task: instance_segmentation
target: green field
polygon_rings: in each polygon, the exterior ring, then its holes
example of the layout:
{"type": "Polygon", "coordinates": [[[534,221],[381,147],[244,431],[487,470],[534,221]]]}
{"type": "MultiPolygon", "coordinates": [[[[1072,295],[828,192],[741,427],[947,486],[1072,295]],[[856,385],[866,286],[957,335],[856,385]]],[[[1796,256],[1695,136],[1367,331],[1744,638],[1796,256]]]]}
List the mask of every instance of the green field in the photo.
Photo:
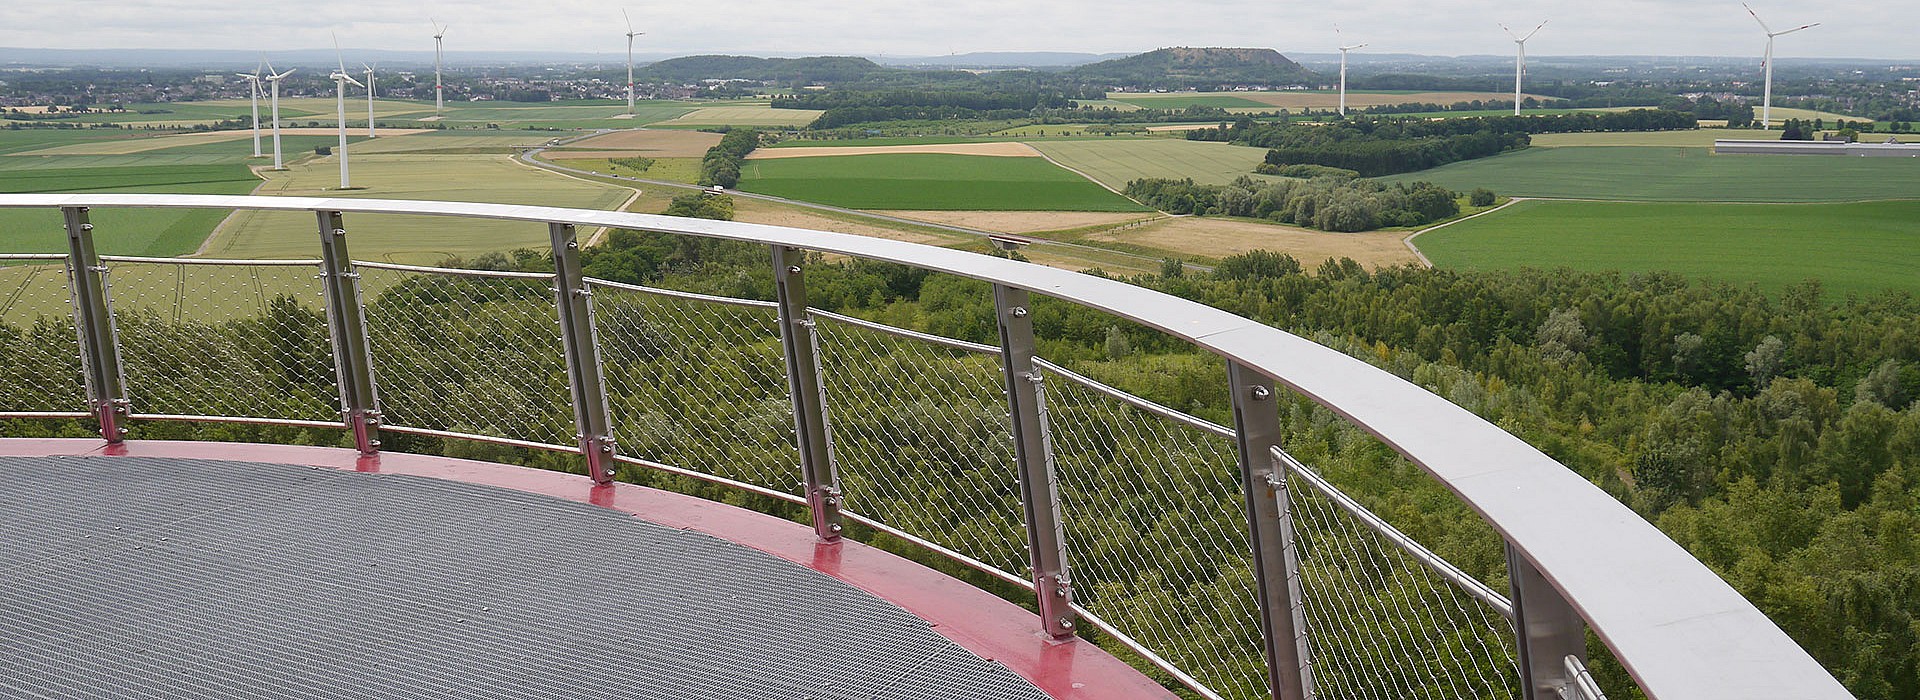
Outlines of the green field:
{"type": "Polygon", "coordinates": [[[1180,95],[1128,95],[1116,97],[1110,96],[1109,101],[1119,102],[1145,108],[1176,110],[1192,106],[1230,108],[1255,108],[1263,110],[1278,110],[1274,106],[1237,96],[1195,93],[1180,95]]]}
{"type": "MultiPolygon", "coordinates": [[[[632,194],[631,190],[583,181],[520,164],[503,155],[440,155],[410,154],[365,154],[351,159],[353,185],[366,188],[343,192],[334,189],[338,183],[338,163],[331,158],[313,159],[274,176],[261,190],[261,195],[349,197],[485,202],[614,210],[632,194]]],[[[548,228],[537,223],[398,216],[348,215],[346,224],[355,234],[349,248],[356,259],[431,265],[448,256],[472,257],[490,252],[547,246],[548,228]]],[[[267,212],[237,212],[207,246],[207,258],[308,258],[317,254],[313,215],[305,213],[267,212]]]]}
{"type": "Polygon", "coordinates": [[[1264,179],[1269,177],[1252,175],[1253,168],[1264,161],[1266,150],[1222,143],[1156,138],[1138,139],[1035,141],[1029,143],[1057,162],[1082,173],[1116,190],[1123,189],[1129,181],[1143,178],[1192,179],[1199,184],[1226,184],[1243,175],[1264,179]]]}
{"type": "Polygon", "coordinates": [[[1645,201],[1824,202],[1912,198],[1920,197],[1920,158],[1850,158],[1823,156],[1715,155],[1708,149],[1687,147],[1565,147],[1531,149],[1382,179],[1393,181],[1427,180],[1462,192],[1484,186],[1502,195],[1578,199],[1645,201]]]}
{"type": "Polygon", "coordinates": [[[648,180],[658,180],[690,184],[697,184],[701,173],[701,158],[654,158],[651,166],[646,171],[635,171],[625,166],[615,166],[610,159],[596,158],[592,159],[578,159],[542,160],[567,168],[648,180]]]}
{"type": "Polygon", "coordinates": [[[858,209],[929,210],[1076,211],[1149,211],[1141,206],[1040,158],[918,154],[886,154],[749,160],[742,171],[741,190],[858,209]]]}
{"type": "MultiPolygon", "coordinates": [[[[0,193],[111,193],[248,194],[260,183],[243,164],[218,165],[151,166],[17,170],[0,170],[0,193]]],[[[150,256],[174,256],[192,252],[226,213],[222,211],[168,209],[101,209],[91,216],[96,228],[96,244],[101,253],[150,256]]],[[[0,253],[55,253],[67,251],[61,213],[50,209],[0,209],[0,253]]]]}
{"type": "Polygon", "coordinates": [[[1415,243],[1438,267],[1467,269],[1570,268],[1581,270],[1641,272],[1663,270],[1694,277],[1755,284],[1773,291],[1810,279],[1820,279],[1826,289],[1839,294],[1899,290],[1920,293],[1920,201],[1808,204],[1643,203],[1530,201],[1420,236],[1415,243]]]}

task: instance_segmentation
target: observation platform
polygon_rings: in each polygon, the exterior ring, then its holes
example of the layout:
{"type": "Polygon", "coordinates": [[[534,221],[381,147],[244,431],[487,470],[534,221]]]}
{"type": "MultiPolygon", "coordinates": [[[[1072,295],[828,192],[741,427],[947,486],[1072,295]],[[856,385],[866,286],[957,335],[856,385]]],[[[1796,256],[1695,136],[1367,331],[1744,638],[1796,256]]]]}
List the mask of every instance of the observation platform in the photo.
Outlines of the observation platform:
{"type": "Polygon", "coordinates": [[[1047,638],[1033,614],[965,583],[857,542],[821,542],[807,526],[694,498],[626,484],[597,485],[585,477],[481,462],[392,453],[369,456],[331,448],[147,441],[0,439],[0,644],[0,696],[12,698],[648,698],[861,700],[1171,698],[1168,692],[1084,640],[1047,638]]]}

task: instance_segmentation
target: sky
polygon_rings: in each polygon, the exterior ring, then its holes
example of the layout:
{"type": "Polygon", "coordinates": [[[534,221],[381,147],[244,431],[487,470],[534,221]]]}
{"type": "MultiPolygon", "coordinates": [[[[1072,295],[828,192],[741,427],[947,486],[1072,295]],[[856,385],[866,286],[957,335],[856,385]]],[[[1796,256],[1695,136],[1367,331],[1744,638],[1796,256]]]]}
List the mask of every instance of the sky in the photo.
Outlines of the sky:
{"type": "MultiPolygon", "coordinates": [[[[1335,25],[1371,52],[1440,55],[1508,54],[1514,47],[1495,23],[1504,22],[1522,32],[1548,17],[1553,21],[1528,46],[1530,55],[1758,56],[1766,38],[1737,0],[1370,0],[1366,3],[1223,0],[844,0],[822,4],[771,0],[626,4],[613,0],[487,0],[395,2],[384,0],[213,2],[206,0],[6,0],[0,3],[0,46],[30,48],[316,49],[329,47],[328,29],[349,49],[423,50],[432,48],[429,16],[449,25],[447,51],[514,50],[614,53],[624,51],[623,7],[634,17],[639,53],[684,55],[707,53],[925,56],[986,51],[1050,51],[1132,53],[1165,46],[1271,47],[1286,53],[1326,53],[1336,47],[1335,25]]],[[[1824,26],[1779,39],[1779,56],[1920,60],[1920,1],[1874,0],[1857,4],[1751,0],[1776,31],[1815,21],[1824,26]]]]}

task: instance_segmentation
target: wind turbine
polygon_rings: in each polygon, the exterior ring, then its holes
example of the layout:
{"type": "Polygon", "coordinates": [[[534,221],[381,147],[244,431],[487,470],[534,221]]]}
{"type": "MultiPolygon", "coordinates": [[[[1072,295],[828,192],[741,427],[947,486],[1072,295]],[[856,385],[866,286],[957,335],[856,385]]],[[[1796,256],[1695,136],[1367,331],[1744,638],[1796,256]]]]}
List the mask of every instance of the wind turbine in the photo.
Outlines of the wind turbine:
{"type": "Polygon", "coordinates": [[[628,31],[625,35],[627,39],[627,88],[626,93],[627,99],[628,115],[632,115],[635,111],[635,94],[633,68],[633,47],[635,37],[644,34],[633,30],[630,17],[623,7],[622,12],[627,25],[628,31]]]}
{"type": "Polygon", "coordinates": [[[436,43],[435,56],[435,76],[436,118],[440,117],[444,108],[443,85],[441,74],[442,70],[442,41],[445,34],[450,25],[438,25],[437,21],[430,19],[435,28],[434,38],[436,43]]]}
{"type": "Polygon", "coordinates": [[[262,157],[260,123],[258,102],[261,95],[260,83],[262,79],[261,66],[257,65],[255,73],[237,73],[238,76],[248,80],[250,87],[250,97],[252,117],[252,135],[253,157],[262,157]]]}
{"type": "Polygon", "coordinates": [[[337,153],[340,165],[340,189],[345,190],[350,188],[347,145],[347,126],[345,106],[345,89],[347,84],[365,87],[348,73],[344,67],[344,60],[340,53],[337,35],[334,40],[338,59],[338,69],[329,76],[336,84],[336,92],[339,144],[337,153]]]}
{"type": "Polygon", "coordinates": [[[368,119],[369,120],[368,131],[369,138],[376,138],[375,119],[375,75],[376,67],[363,63],[366,78],[368,119]]]}
{"type": "Polygon", "coordinates": [[[1751,6],[1743,2],[1744,6],[1766,33],[1768,38],[1763,63],[1765,71],[1761,128],[1765,130],[1771,128],[1771,97],[1773,77],[1775,38],[1819,26],[1821,22],[1809,24],[1785,31],[1775,32],[1762,20],[1758,16],[1751,6]]]}
{"type": "MultiPolygon", "coordinates": [[[[1340,78],[1339,114],[1344,117],[1347,112],[1347,73],[1348,51],[1364,48],[1369,44],[1362,43],[1356,45],[1338,47],[1341,54],[1340,78]]],[[[1336,25],[1335,30],[1337,36],[1343,38],[1339,29],[1336,25]]]]}
{"type": "Polygon", "coordinates": [[[271,90],[271,104],[273,155],[273,170],[285,170],[282,157],[280,117],[278,108],[279,86],[282,80],[298,69],[291,69],[283,73],[275,73],[269,61],[266,65],[268,74],[264,79],[269,82],[271,90]]]}
{"type": "Polygon", "coordinates": [[[1504,24],[1500,24],[1501,28],[1506,31],[1518,46],[1518,50],[1516,62],[1516,78],[1514,116],[1521,116],[1522,89],[1525,71],[1526,49],[1526,42],[1539,32],[1549,21],[1544,20],[1524,37],[1519,36],[1504,24]]]}

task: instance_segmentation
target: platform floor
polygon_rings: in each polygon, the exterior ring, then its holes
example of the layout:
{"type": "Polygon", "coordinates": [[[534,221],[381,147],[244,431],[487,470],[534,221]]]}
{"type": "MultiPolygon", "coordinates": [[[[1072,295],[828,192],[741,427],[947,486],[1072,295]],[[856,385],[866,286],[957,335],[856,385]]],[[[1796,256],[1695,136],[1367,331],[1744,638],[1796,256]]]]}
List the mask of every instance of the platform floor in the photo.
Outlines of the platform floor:
{"type": "Polygon", "coordinates": [[[661,526],[610,509],[523,492],[429,478],[256,463],[131,457],[0,457],[0,698],[599,698],[800,700],[1039,699],[1048,697],[1026,680],[936,634],[925,621],[836,579],[730,541],[661,526]]]}

